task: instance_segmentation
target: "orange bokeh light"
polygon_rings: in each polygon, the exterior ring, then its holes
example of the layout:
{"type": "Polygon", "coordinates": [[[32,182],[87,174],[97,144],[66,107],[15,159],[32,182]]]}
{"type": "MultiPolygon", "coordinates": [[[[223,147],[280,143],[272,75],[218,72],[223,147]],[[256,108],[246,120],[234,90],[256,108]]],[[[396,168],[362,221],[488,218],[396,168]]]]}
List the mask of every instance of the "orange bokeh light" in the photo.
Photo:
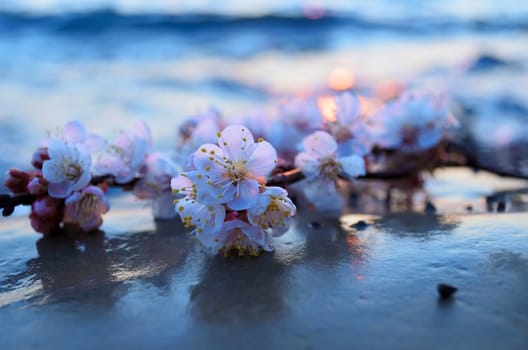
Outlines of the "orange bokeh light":
{"type": "Polygon", "coordinates": [[[328,77],[328,86],[333,89],[339,91],[349,90],[354,86],[355,82],[355,76],[352,70],[342,67],[335,67],[330,73],[328,77]]]}
{"type": "Polygon", "coordinates": [[[394,80],[386,80],[379,83],[376,88],[376,95],[381,99],[385,101],[393,99],[400,95],[405,88],[405,84],[402,82],[394,80]]]}
{"type": "Polygon", "coordinates": [[[369,116],[374,114],[384,106],[384,103],[379,99],[375,98],[371,98],[359,95],[358,96],[358,101],[360,105],[360,115],[363,116],[369,116]]]}
{"type": "Polygon", "coordinates": [[[331,96],[322,96],[317,99],[317,104],[325,122],[334,122],[337,120],[336,113],[336,104],[334,98],[331,96]]]}

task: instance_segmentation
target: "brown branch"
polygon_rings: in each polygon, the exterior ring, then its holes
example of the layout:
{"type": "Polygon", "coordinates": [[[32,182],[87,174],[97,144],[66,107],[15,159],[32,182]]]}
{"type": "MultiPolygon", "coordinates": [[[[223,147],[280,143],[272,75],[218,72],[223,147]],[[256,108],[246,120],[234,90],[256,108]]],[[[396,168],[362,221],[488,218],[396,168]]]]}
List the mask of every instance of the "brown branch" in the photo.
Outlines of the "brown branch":
{"type": "MultiPolygon", "coordinates": [[[[305,176],[298,167],[285,172],[277,174],[269,178],[267,182],[267,186],[283,186],[297,182],[304,179],[305,176]]],[[[403,170],[405,171],[383,172],[369,172],[362,176],[357,177],[357,179],[374,180],[383,180],[400,179],[409,177],[417,173],[414,171],[403,170]]],[[[344,175],[340,175],[340,179],[349,180],[351,179],[344,175]]]]}
{"type": "Polygon", "coordinates": [[[445,160],[438,166],[445,167],[467,167],[471,168],[475,171],[486,171],[501,177],[507,177],[519,179],[528,180],[528,174],[523,174],[517,170],[517,172],[497,167],[490,164],[486,164],[479,161],[475,154],[465,145],[460,143],[448,142],[445,147],[446,154],[456,155],[454,156],[460,158],[456,160],[445,160]]]}
{"type": "MultiPolygon", "coordinates": [[[[480,163],[474,154],[468,150],[466,146],[459,144],[451,142],[445,144],[443,151],[445,158],[434,163],[429,170],[433,170],[442,167],[467,167],[471,168],[475,171],[487,171],[502,177],[508,177],[528,180],[528,175],[524,175],[518,172],[513,172],[486,164],[480,163]]],[[[31,205],[38,196],[26,193],[13,195],[7,194],[0,194],[0,206],[3,216],[8,216],[12,214],[15,206],[22,205],[31,205]]],[[[364,180],[382,180],[403,179],[415,175],[421,170],[427,169],[405,168],[395,171],[370,172],[357,178],[364,180]]],[[[267,186],[285,186],[299,181],[306,178],[299,168],[293,168],[274,175],[269,178],[267,182],[267,186]]],[[[109,186],[122,188],[124,190],[132,190],[134,186],[141,178],[138,177],[125,184],[117,184],[113,175],[103,175],[101,176],[93,177],[91,181],[91,185],[101,185],[106,184],[109,186]]],[[[385,152],[390,155],[396,152],[393,150],[381,150],[377,149],[377,154],[385,152]]],[[[350,180],[342,174],[341,179],[350,180]]]]}
{"type": "MultiPolygon", "coordinates": [[[[6,217],[11,215],[14,211],[14,207],[21,205],[31,205],[38,197],[38,195],[27,193],[20,194],[0,194],[0,209],[2,209],[2,215],[6,217]]],[[[90,184],[97,186],[105,186],[105,184],[109,186],[122,188],[124,191],[132,190],[134,186],[141,178],[138,177],[133,179],[129,182],[124,184],[116,184],[114,175],[104,175],[100,176],[92,177],[90,184]]]]}
{"type": "Polygon", "coordinates": [[[30,194],[19,194],[15,195],[5,194],[0,194],[0,208],[2,208],[2,216],[10,216],[14,212],[14,208],[19,205],[30,205],[36,200],[37,196],[30,194]]]}

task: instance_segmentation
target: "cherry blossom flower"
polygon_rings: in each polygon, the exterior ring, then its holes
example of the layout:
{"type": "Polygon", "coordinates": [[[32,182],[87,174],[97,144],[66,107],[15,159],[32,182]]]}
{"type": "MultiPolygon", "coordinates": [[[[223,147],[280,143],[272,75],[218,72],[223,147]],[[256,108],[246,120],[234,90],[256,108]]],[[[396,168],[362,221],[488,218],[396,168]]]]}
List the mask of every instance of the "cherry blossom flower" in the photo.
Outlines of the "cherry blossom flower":
{"type": "Polygon", "coordinates": [[[278,187],[267,187],[264,192],[260,193],[256,202],[247,210],[247,216],[250,223],[264,230],[270,229],[274,236],[279,236],[286,232],[289,228],[294,215],[296,214],[296,207],[288,197],[288,193],[285,189],[278,187]]]}
{"type": "Polygon", "coordinates": [[[334,137],[338,145],[338,152],[342,155],[357,154],[355,155],[364,156],[369,152],[372,146],[370,132],[365,119],[361,117],[361,107],[358,98],[350,93],[346,92],[330,97],[324,97],[320,99],[327,109],[324,120],[327,132],[334,137]]]}
{"type": "Polygon", "coordinates": [[[144,121],[137,121],[131,131],[127,132],[121,131],[116,139],[112,144],[108,145],[104,153],[98,157],[94,166],[94,171],[98,174],[107,174],[114,175],[116,183],[123,184],[129,182],[137,175],[139,170],[144,164],[151,142],[151,136],[149,128],[144,121]]]}
{"type": "Polygon", "coordinates": [[[277,150],[281,158],[292,162],[294,157],[298,151],[298,147],[305,135],[323,127],[323,120],[315,99],[311,98],[307,99],[293,98],[280,103],[276,115],[262,117],[255,119],[266,125],[264,136],[277,150]]]}
{"type": "Polygon", "coordinates": [[[213,144],[206,144],[202,146],[193,154],[193,167],[206,177],[208,188],[212,195],[233,210],[243,210],[249,208],[257,199],[260,185],[265,184],[266,178],[274,167],[277,161],[277,154],[271,143],[261,140],[255,144],[252,133],[245,127],[238,125],[228,127],[218,134],[218,146],[213,144]]]}
{"type": "Polygon", "coordinates": [[[426,93],[422,91],[408,91],[403,94],[395,101],[386,105],[379,113],[377,117],[379,125],[378,129],[380,130],[376,136],[376,143],[383,148],[388,148],[397,149],[406,152],[417,152],[432,148],[440,142],[444,136],[447,129],[457,125],[457,121],[449,112],[446,98],[442,96],[438,96],[426,93]]]}
{"type": "Polygon", "coordinates": [[[78,224],[82,230],[87,232],[95,230],[102,224],[102,219],[101,215],[109,211],[109,201],[105,198],[104,193],[98,186],[87,186],[81,191],[75,192],[65,200],[64,223],[78,224]]]}
{"type": "Polygon", "coordinates": [[[216,232],[205,232],[197,237],[200,243],[204,246],[210,249],[212,254],[217,254],[223,251],[226,258],[232,250],[238,251],[238,256],[244,256],[246,251],[252,256],[258,256],[261,250],[272,252],[275,250],[269,241],[269,237],[264,230],[247,222],[235,219],[224,222],[220,230],[216,232]]]}
{"type": "Polygon", "coordinates": [[[327,180],[335,180],[341,175],[351,178],[357,177],[365,174],[365,164],[363,158],[356,155],[341,157],[336,157],[337,144],[334,138],[324,131],[317,131],[303,139],[303,144],[305,151],[298,154],[295,160],[295,165],[299,167],[308,180],[320,179],[327,180]]]}
{"type": "Polygon", "coordinates": [[[186,227],[195,227],[192,233],[199,235],[204,232],[214,233],[220,230],[226,214],[224,205],[220,204],[217,198],[211,196],[209,192],[205,190],[207,186],[205,177],[197,171],[193,171],[181,174],[171,180],[171,187],[175,195],[179,196],[179,199],[174,200],[175,211],[180,215],[182,221],[186,227]]]}
{"type": "Polygon", "coordinates": [[[82,145],[91,151],[95,150],[103,146],[106,141],[101,136],[94,134],[88,134],[88,133],[84,125],[78,120],[69,121],[64,127],[58,129],[53,132],[48,132],[48,136],[41,141],[41,148],[45,148],[48,147],[50,140],[55,139],[61,140],[69,144],[76,145],[82,145]]]}
{"type": "Polygon", "coordinates": [[[206,113],[195,115],[187,119],[179,129],[180,143],[177,148],[176,160],[186,168],[190,170],[192,163],[191,156],[200,145],[215,142],[217,138],[217,134],[222,128],[222,124],[221,113],[212,106],[206,113]]]}
{"type": "Polygon", "coordinates": [[[42,173],[45,180],[49,183],[48,190],[50,196],[57,198],[65,198],[74,191],[80,190],[90,182],[91,177],[90,170],[91,160],[90,155],[82,145],[73,145],[57,139],[50,139],[47,150],[50,159],[43,162],[42,173]]]}
{"type": "Polygon", "coordinates": [[[133,193],[140,199],[148,199],[152,201],[152,208],[154,217],[166,219],[174,217],[177,213],[174,210],[173,200],[175,199],[171,187],[171,181],[172,177],[177,176],[179,172],[178,166],[172,161],[160,153],[152,153],[147,156],[144,168],[142,171],[142,178],[134,186],[133,193]]]}
{"type": "Polygon", "coordinates": [[[324,198],[335,198],[337,193],[336,190],[336,181],[341,176],[351,179],[365,174],[365,163],[363,158],[356,155],[351,155],[344,157],[336,157],[337,144],[333,137],[327,133],[322,131],[318,131],[308,136],[303,140],[303,144],[305,151],[298,154],[295,159],[295,165],[300,168],[307,180],[307,184],[303,188],[305,195],[310,202],[317,204],[324,198]]]}

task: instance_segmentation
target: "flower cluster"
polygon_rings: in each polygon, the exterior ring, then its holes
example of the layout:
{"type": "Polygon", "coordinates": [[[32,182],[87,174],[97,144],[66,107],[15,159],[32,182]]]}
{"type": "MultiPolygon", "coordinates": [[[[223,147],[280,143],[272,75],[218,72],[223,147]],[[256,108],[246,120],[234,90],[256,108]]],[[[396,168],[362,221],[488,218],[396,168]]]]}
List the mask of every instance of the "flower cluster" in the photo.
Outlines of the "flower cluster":
{"type": "MultiPolygon", "coordinates": [[[[450,128],[457,125],[456,119],[449,113],[447,99],[443,96],[436,95],[419,90],[408,90],[396,95],[385,101],[382,97],[354,95],[350,92],[324,93],[304,99],[297,97],[279,104],[278,112],[267,119],[271,119],[272,123],[264,122],[265,118],[260,118],[262,126],[258,128],[258,135],[270,140],[276,146],[279,157],[279,164],[293,164],[300,169],[307,179],[302,188],[306,198],[319,210],[331,207],[340,210],[344,201],[336,186],[339,178],[348,180],[382,169],[391,171],[403,168],[419,171],[422,164],[406,157],[423,154],[439,145],[446,137],[450,128]]],[[[249,115],[247,123],[256,124],[255,119],[249,115]]]]}
{"type": "Polygon", "coordinates": [[[242,256],[247,252],[251,255],[258,255],[260,250],[273,251],[268,234],[279,235],[286,232],[296,211],[295,206],[287,196],[287,192],[283,188],[266,186],[267,177],[276,165],[277,159],[276,151],[270,143],[261,139],[255,142],[252,134],[246,127],[239,125],[232,125],[217,133],[217,144],[203,144],[191,156],[191,170],[174,177],[171,182],[172,190],[181,197],[175,201],[175,207],[185,225],[193,228],[192,233],[202,245],[214,253],[223,252],[227,255],[230,251],[235,250],[242,256]]]}
{"type": "Polygon", "coordinates": [[[332,202],[341,205],[342,200],[336,188],[337,180],[341,177],[348,179],[352,179],[365,174],[365,162],[363,158],[355,154],[350,154],[346,156],[337,155],[338,145],[335,139],[329,134],[323,131],[317,131],[303,139],[304,151],[297,154],[295,161],[295,165],[306,175],[307,183],[304,187],[304,192],[308,200],[318,207],[323,208],[332,202]]]}
{"type": "MultiPolygon", "coordinates": [[[[270,186],[269,177],[282,171],[298,173],[297,180],[304,178],[305,182],[299,187],[304,193],[304,198],[319,210],[342,210],[342,184],[376,172],[381,169],[401,168],[413,161],[412,172],[426,167],[421,160],[433,157],[450,129],[458,123],[449,112],[446,98],[419,91],[405,91],[398,95],[391,95],[389,100],[374,96],[357,96],[349,92],[329,93],[303,98],[298,97],[281,101],[274,112],[254,110],[231,126],[218,110],[212,108],[183,122],[179,129],[180,138],[173,158],[151,151],[152,138],[149,127],[142,121],[137,121],[129,131],[120,131],[111,143],[97,135],[88,134],[81,122],[73,121],[46,137],[33,155],[31,172],[10,168],[4,184],[14,195],[31,199],[31,225],[38,232],[49,235],[64,225],[77,227],[84,231],[97,230],[102,223],[102,215],[110,209],[104,192],[112,185],[132,191],[136,198],[151,201],[154,218],[166,219],[179,216],[200,244],[213,253],[258,255],[262,251],[273,251],[269,237],[285,234],[297,212],[285,188],[270,186]]],[[[14,206],[2,204],[5,215],[10,215],[14,206]]]]}
{"type": "Polygon", "coordinates": [[[459,124],[452,114],[449,113],[446,96],[439,96],[416,90],[411,90],[405,92],[395,100],[388,103],[380,110],[374,119],[378,127],[378,132],[375,136],[377,145],[389,149],[394,149],[404,152],[420,152],[432,148],[440,142],[449,128],[459,124]]]}
{"type": "Polygon", "coordinates": [[[79,121],[72,121],[54,133],[49,133],[35,152],[32,159],[33,171],[10,169],[5,180],[6,187],[14,194],[26,194],[34,196],[30,218],[31,224],[35,231],[47,235],[57,231],[63,224],[77,227],[86,232],[97,230],[103,222],[102,215],[108,211],[110,206],[105,194],[109,184],[105,181],[95,181],[93,174],[112,178],[112,182],[119,184],[128,183],[140,175],[141,181],[136,182],[133,189],[139,199],[153,199],[153,210],[156,217],[165,218],[175,216],[172,206],[173,197],[170,187],[170,180],[179,170],[173,162],[158,154],[147,154],[150,143],[150,131],[144,122],[138,122],[130,132],[120,132],[115,142],[111,143],[96,135],[88,134],[84,126],[79,121]]]}

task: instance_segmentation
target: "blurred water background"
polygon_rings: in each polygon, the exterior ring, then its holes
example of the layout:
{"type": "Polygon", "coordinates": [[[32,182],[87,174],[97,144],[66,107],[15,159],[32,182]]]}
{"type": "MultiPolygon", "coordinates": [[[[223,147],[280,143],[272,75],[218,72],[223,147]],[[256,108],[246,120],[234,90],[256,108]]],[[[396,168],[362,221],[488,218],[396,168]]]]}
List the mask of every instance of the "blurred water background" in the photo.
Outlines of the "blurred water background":
{"type": "Polygon", "coordinates": [[[528,2],[515,0],[493,1],[465,0],[395,1],[313,1],[285,0],[182,1],[98,0],[86,1],[45,0],[2,0],[0,6],[0,141],[3,152],[0,162],[1,173],[11,166],[28,167],[31,153],[45,133],[73,119],[84,121],[90,130],[110,137],[115,130],[128,128],[131,122],[139,118],[145,119],[152,128],[155,149],[171,152],[176,142],[176,129],[186,116],[202,111],[214,105],[227,116],[240,116],[262,106],[273,106],[280,97],[294,94],[300,95],[326,85],[329,75],[337,69],[352,74],[356,86],[391,86],[391,82],[416,85],[432,90],[448,92],[462,106],[455,114],[472,117],[469,127],[478,139],[498,146],[527,136],[528,96],[528,2]]]}
{"type": "MultiPolygon", "coordinates": [[[[25,212],[0,222],[0,309],[2,349],[39,348],[70,349],[123,348],[229,348],[233,346],[269,349],[290,344],[292,348],[324,347],[350,349],[354,344],[364,348],[435,348],[526,349],[528,265],[526,238],[528,198],[524,191],[505,204],[507,213],[498,214],[498,201],[508,197],[508,190],[526,187],[526,181],[505,179],[464,169],[438,171],[423,185],[439,211],[424,215],[423,199],[413,213],[387,213],[384,199],[366,201],[350,195],[362,212],[329,221],[314,215],[299,215],[289,233],[275,240],[276,252],[256,259],[207,258],[183,233],[178,221],[152,221],[149,207],[133,201],[130,194],[111,192],[112,211],[105,216],[101,232],[74,240],[63,237],[43,238],[32,232],[25,212]],[[438,282],[452,283],[460,289],[453,301],[442,302],[434,289],[438,282]],[[361,219],[369,223],[365,229],[356,225],[361,219]]],[[[0,0],[0,174],[12,166],[29,168],[31,155],[46,132],[78,118],[92,131],[111,137],[116,130],[128,129],[136,119],[145,119],[152,129],[155,150],[174,152],[177,128],[187,116],[215,106],[227,117],[238,117],[259,108],[272,113],[277,101],[289,96],[303,96],[326,87],[343,74],[361,93],[390,93],[392,86],[416,86],[449,94],[463,129],[457,137],[473,140],[488,160],[528,173],[528,49],[528,0],[401,0],[341,1],[253,0],[195,1],[143,0],[0,0]]],[[[370,182],[361,186],[368,193],[370,182]]]]}

